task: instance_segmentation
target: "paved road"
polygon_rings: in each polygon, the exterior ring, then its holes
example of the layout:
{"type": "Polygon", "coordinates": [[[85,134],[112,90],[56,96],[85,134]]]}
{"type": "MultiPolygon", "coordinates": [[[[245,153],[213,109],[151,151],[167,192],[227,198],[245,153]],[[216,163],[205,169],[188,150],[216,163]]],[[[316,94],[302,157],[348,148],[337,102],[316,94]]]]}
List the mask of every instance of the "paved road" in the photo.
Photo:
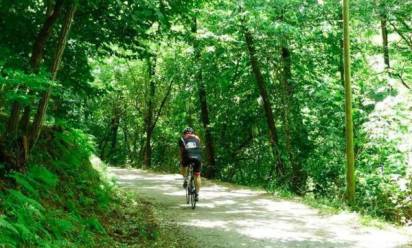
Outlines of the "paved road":
{"type": "Polygon", "coordinates": [[[361,226],[355,214],[345,213],[334,215],[321,215],[318,210],[309,207],[303,204],[271,197],[264,192],[252,190],[247,188],[229,187],[206,182],[201,191],[200,200],[195,211],[191,209],[185,203],[185,198],[181,177],[175,174],[157,174],[141,170],[131,169],[109,168],[109,172],[115,177],[119,185],[130,190],[136,191],[143,198],[153,203],[165,213],[166,222],[175,222],[198,241],[200,247],[207,248],[226,247],[303,247],[307,248],[314,247],[318,248],[323,247],[369,247],[374,248],[385,247],[412,247],[411,236],[409,231],[389,227],[384,229],[361,226]]]}

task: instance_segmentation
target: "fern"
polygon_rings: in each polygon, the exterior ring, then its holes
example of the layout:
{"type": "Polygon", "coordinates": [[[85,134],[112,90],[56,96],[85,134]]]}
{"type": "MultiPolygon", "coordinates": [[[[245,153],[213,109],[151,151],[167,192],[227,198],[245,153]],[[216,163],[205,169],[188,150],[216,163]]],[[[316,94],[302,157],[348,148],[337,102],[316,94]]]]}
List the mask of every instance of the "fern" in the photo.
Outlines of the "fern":
{"type": "Polygon", "coordinates": [[[51,213],[46,217],[48,218],[44,221],[46,221],[48,228],[50,234],[51,234],[58,239],[64,239],[65,235],[76,230],[75,225],[75,223],[79,221],[78,220],[69,215],[65,217],[66,213],[60,211],[56,211],[51,213]]]}
{"type": "Polygon", "coordinates": [[[13,236],[9,236],[5,231],[4,233],[1,227],[0,228],[0,233],[3,235],[0,235],[0,247],[6,247],[4,248],[13,247],[17,247],[17,242],[15,237],[13,236]]]}
{"type": "Polygon", "coordinates": [[[111,188],[100,179],[99,175],[92,167],[89,161],[89,155],[93,149],[93,145],[87,135],[77,130],[67,130],[61,133],[53,133],[53,139],[51,143],[43,144],[37,146],[41,153],[34,150],[33,154],[44,154],[40,156],[34,155],[26,173],[14,172],[7,177],[14,180],[18,187],[14,189],[7,189],[0,192],[0,209],[2,209],[0,221],[0,247],[95,247],[94,239],[99,235],[107,235],[105,229],[96,216],[105,212],[111,201],[111,188]],[[46,153],[50,155],[43,156],[46,153]]]}
{"type": "Polygon", "coordinates": [[[35,165],[30,167],[30,169],[27,174],[27,177],[31,178],[36,181],[43,184],[44,185],[49,188],[52,188],[56,186],[58,182],[58,180],[57,176],[45,168],[44,166],[35,165]]]}
{"type": "Polygon", "coordinates": [[[20,238],[24,240],[24,241],[28,241],[32,239],[34,235],[28,227],[29,226],[19,223],[15,223],[14,226],[18,231],[20,238]]]}
{"type": "Polygon", "coordinates": [[[40,211],[44,211],[45,210],[43,206],[37,201],[29,197],[28,197],[19,191],[15,190],[7,190],[8,194],[4,203],[5,206],[10,208],[13,209],[16,205],[19,206],[31,206],[40,211]]]}
{"type": "Polygon", "coordinates": [[[15,172],[9,175],[9,177],[14,179],[18,185],[24,188],[28,193],[36,198],[39,198],[39,190],[47,190],[56,186],[58,181],[57,176],[42,166],[34,165],[31,166],[26,174],[18,173],[20,172],[15,172]]]}
{"type": "Polygon", "coordinates": [[[0,230],[2,230],[1,234],[2,233],[6,231],[12,234],[18,235],[18,230],[10,223],[7,221],[5,216],[3,215],[4,216],[0,216],[0,230]]]}
{"type": "Polygon", "coordinates": [[[14,179],[15,179],[16,183],[21,186],[31,194],[38,198],[38,192],[32,185],[32,184],[26,176],[16,172],[8,176],[10,177],[14,179]]]}
{"type": "Polygon", "coordinates": [[[104,228],[98,220],[97,218],[93,217],[84,220],[84,224],[85,224],[90,228],[95,231],[99,232],[100,233],[105,233],[105,229],[104,228]]]}

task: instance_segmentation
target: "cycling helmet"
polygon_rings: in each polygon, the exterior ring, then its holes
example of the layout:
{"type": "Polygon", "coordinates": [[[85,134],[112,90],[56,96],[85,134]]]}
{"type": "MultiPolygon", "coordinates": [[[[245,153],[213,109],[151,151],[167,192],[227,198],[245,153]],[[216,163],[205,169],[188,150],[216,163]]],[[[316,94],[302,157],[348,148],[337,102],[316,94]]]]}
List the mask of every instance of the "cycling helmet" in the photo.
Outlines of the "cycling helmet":
{"type": "Polygon", "coordinates": [[[183,131],[183,134],[190,133],[194,133],[194,129],[190,127],[186,127],[183,131]]]}

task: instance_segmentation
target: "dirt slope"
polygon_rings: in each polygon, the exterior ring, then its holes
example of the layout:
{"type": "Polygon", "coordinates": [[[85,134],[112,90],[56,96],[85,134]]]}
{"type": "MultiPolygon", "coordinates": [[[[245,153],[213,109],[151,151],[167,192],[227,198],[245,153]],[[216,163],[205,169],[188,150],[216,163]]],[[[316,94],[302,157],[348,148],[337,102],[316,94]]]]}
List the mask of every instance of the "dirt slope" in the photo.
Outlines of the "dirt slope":
{"type": "Polygon", "coordinates": [[[185,199],[181,176],[174,174],[154,174],[142,170],[110,168],[109,171],[121,186],[137,192],[144,198],[159,207],[165,216],[164,224],[176,223],[184,229],[186,233],[196,239],[200,247],[310,247],[412,247],[411,235],[410,231],[391,228],[380,229],[360,225],[356,215],[347,213],[343,214],[323,216],[317,210],[296,202],[277,199],[274,199],[263,192],[246,189],[233,189],[208,182],[204,183],[196,210],[190,209],[185,203],[185,199]]]}

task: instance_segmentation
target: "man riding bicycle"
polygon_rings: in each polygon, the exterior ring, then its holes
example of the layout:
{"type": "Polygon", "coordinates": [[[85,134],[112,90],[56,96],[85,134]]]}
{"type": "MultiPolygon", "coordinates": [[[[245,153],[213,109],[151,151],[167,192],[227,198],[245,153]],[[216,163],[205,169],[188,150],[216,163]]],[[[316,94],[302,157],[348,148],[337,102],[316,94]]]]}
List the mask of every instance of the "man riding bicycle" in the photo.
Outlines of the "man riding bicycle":
{"type": "Polygon", "coordinates": [[[187,179],[188,167],[192,162],[193,166],[196,191],[195,200],[198,201],[198,197],[200,189],[201,183],[200,170],[201,172],[201,158],[200,139],[194,133],[193,128],[189,127],[184,129],[183,134],[179,141],[180,167],[180,173],[184,178],[183,188],[187,188],[187,179]]]}

